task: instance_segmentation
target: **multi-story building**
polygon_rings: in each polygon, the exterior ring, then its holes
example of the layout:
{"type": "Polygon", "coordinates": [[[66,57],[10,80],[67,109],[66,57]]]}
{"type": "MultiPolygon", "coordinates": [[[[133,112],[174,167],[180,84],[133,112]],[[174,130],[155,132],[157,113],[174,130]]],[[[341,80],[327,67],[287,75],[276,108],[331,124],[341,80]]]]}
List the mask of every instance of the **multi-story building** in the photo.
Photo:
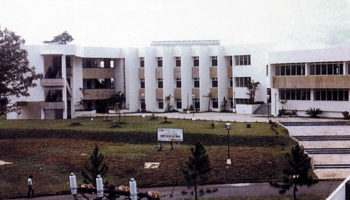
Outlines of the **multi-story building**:
{"type": "Polygon", "coordinates": [[[35,66],[38,73],[43,73],[44,78],[38,81],[38,86],[29,90],[31,96],[13,99],[11,103],[17,103],[21,108],[21,113],[8,113],[7,119],[63,119],[101,112],[108,112],[114,106],[110,104],[111,97],[122,94],[126,100],[119,106],[126,112],[148,111],[153,112],[162,112],[174,109],[181,111],[192,108],[201,111],[221,111],[225,110],[235,112],[237,107],[248,102],[246,83],[252,80],[260,82],[256,95],[255,101],[268,102],[269,96],[271,100],[271,114],[276,115],[281,108],[281,100],[288,100],[284,105],[284,109],[297,110],[302,116],[308,107],[318,107],[325,111],[326,116],[340,116],[342,111],[347,110],[348,100],[348,91],[346,82],[348,75],[347,63],[350,59],[349,49],[276,52],[273,45],[255,45],[221,46],[218,40],[211,41],[185,41],[153,42],[150,47],[140,48],[110,48],[84,47],[73,45],[55,45],[25,46],[31,66],[35,66]]]}

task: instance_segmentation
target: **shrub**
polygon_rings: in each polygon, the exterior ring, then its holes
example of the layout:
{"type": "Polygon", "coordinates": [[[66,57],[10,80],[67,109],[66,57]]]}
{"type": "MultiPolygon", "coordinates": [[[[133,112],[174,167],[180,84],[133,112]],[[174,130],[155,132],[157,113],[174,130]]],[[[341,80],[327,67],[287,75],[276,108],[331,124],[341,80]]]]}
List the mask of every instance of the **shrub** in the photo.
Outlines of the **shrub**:
{"type": "Polygon", "coordinates": [[[214,129],[215,127],[215,122],[213,121],[210,122],[210,127],[214,129]]]}
{"type": "Polygon", "coordinates": [[[69,125],[73,127],[79,126],[81,126],[83,125],[79,122],[74,122],[69,125]]]}
{"type": "Polygon", "coordinates": [[[306,114],[310,116],[311,118],[315,118],[319,116],[318,115],[322,114],[324,112],[318,108],[309,108],[306,112],[306,114]]]}
{"type": "Polygon", "coordinates": [[[164,118],[164,121],[161,122],[161,124],[171,124],[173,122],[169,121],[168,122],[168,117],[166,115],[164,118]]]}
{"type": "Polygon", "coordinates": [[[150,119],[151,120],[157,120],[157,118],[153,112],[150,119]]]}
{"type": "Polygon", "coordinates": [[[344,119],[350,119],[350,115],[348,111],[343,111],[345,112],[342,112],[344,119]]]}

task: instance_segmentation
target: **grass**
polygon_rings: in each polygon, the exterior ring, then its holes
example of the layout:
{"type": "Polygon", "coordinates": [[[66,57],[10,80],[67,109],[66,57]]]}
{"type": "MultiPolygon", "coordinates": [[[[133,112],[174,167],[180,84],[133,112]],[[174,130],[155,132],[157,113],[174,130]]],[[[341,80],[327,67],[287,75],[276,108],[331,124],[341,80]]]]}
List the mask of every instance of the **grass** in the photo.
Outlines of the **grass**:
{"type": "MultiPolygon", "coordinates": [[[[121,124],[121,128],[111,128],[112,125],[116,118],[109,118],[113,122],[105,121],[105,118],[94,118],[93,122],[90,118],[66,120],[0,120],[0,127],[3,129],[38,130],[74,130],[92,132],[121,132],[125,133],[134,132],[156,132],[158,127],[167,128],[183,128],[185,133],[196,134],[196,133],[205,134],[226,135],[227,131],[224,125],[226,122],[215,122],[216,125],[214,129],[210,127],[210,121],[200,120],[193,121],[189,120],[173,119],[167,119],[173,123],[169,124],[162,124],[163,119],[159,118],[158,120],[150,120],[150,117],[140,118],[142,117],[122,117],[123,124],[121,124]],[[79,123],[83,126],[70,126],[71,123],[79,123]]],[[[272,134],[269,129],[269,125],[266,123],[250,123],[252,128],[246,128],[246,123],[232,123],[232,127],[230,131],[230,135],[243,136],[271,136],[272,134]]],[[[286,133],[282,126],[277,129],[281,134],[286,133]]]]}
{"type": "Polygon", "coordinates": [[[134,177],[138,182],[138,186],[143,187],[182,185],[186,184],[179,169],[184,165],[190,154],[190,149],[196,141],[204,141],[211,163],[212,170],[209,175],[208,184],[248,182],[264,182],[282,178],[282,170],[288,165],[285,155],[295,143],[288,135],[285,129],[278,127],[280,134],[277,136],[270,131],[268,123],[250,123],[253,128],[246,128],[246,123],[232,123],[230,155],[231,153],[232,166],[226,167],[227,146],[226,130],[223,122],[217,122],[216,128],[210,128],[210,121],[170,120],[173,124],[160,124],[161,119],[151,121],[149,118],[131,117],[123,117],[124,123],[121,128],[109,128],[113,122],[107,122],[102,118],[96,118],[92,121],[88,119],[81,119],[46,121],[34,120],[12,121],[0,120],[0,159],[14,163],[9,165],[0,166],[0,197],[26,195],[26,178],[32,173],[36,194],[54,194],[69,189],[68,176],[70,172],[76,172],[78,179],[78,183],[82,183],[80,172],[86,162],[96,143],[105,156],[105,160],[110,168],[106,178],[111,183],[117,185],[128,185],[129,177],[134,177]],[[162,152],[158,151],[159,147],[156,141],[156,127],[175,127],[184,129],[184,144],[174,144],[174,150],[170,152],[170,144],[165,144],[162,152]],[[144,162],[161,162],[160,167],[156,169],[143,169],[144,162]],[[80,122],[82,126],[73,127],[68,125],[80,122]],[[280,145],[281,141],[286,144],[283,150],[280,145]]]}

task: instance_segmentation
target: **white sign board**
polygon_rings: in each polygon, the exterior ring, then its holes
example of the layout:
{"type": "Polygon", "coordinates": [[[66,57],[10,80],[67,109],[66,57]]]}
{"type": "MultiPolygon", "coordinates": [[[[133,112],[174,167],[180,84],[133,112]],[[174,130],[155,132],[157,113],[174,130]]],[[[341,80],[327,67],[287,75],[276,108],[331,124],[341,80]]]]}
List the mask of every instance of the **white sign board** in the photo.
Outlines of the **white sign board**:
{"type": "Polygon", "coordinates": [[[183,129],[167,128],[158,128],[158,132],[157,130],[158,136],[158,141],[165,141],[172,142],[170,141],[177,142],[183,142],[183,129]]]}

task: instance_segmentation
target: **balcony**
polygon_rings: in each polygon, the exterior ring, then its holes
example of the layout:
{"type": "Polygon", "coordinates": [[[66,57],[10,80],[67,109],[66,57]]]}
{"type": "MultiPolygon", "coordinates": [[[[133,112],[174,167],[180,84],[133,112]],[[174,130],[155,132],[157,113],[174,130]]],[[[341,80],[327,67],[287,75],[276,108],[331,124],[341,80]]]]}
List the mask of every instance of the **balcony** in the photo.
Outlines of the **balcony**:
{"type": "Polygon", "coordinates": [[[118,93],[114,90],[116,89],[84,89],[83,92],[83,99],[86,100],[99,100],[108,99],[118,93]]]}
{"type": "Polygon", "coordinates": [[[175,79],[180,78],[181,78],[181,68],[179,67],[175,67],[174,70],[174,77],[175,79]]]}
{"type": "Polygon", "coordinates": [[[63,110],[64,108],[64,102],[41,102],[41,108],[47,110],[63,110]]]}
{"type": "Polygon", "coordinates": [[[43,87],[63,87],[64,85],[65,80],[61,78],[59,79],[53,79],[43,78],[45,79],[41,79],[40,84],[43,87]]]}
{"type": "Polygon", "coordinates": [[[273,88],[309,88],[313,89],[322,88],[350,88],[350,76],[348,75],[329,75],[325,76],[274,76],[273,79],[273,88]]]}
{"type": "Polygon", "coordinates": [[[200,94],[199,89],[200,88],[192,88],[192,95],[194,95],[194,98],[199,99],[200,97],[199,92],[200,94]]]}
{"type": "Polygon", "coordinates": [[[192,67],[192,78],[199,78],[199,67],[192,67]]]}
{"type": "Polygon", "coordinates": [[[83,78],[86,79],[93,79],[110,78],[115,78],[115,69],[113,68],[83,68],[83,78]]]}
{"type": "Polygon", "coordinates": [[[145,77],[144,68],[142,67],[143,68],[139,68],[138,73],[139,71],[139,79],[145,79],[145,77]]]}
{"type": "Polygon", "coordinates": [[[218,88],[210,88],[210,90],[211,98],[218,98],[218,88]]]}
{"type": "Polygon", "coordinates": [[[229,78],[233,77],[232,68],[232,66],[228,66],[228,78],[229,78]]]}
{"type": "Polygon", "coordinates": [[[156,99],[163,99],[163,89],[161,88],[157,88],[156,91],[156,99]]]}
{"type": "Polygon", "coordinates": [[[142,100],[140,99],[145,99],[145,89],[140,89],[139,92],[139,99],[142,100]]]}
{"type": "Polygon", "coordinates": [[[210,78],[217,78],[218,77],[217,72],[217,67],[210,67],[210,78]]]}
{"type": "Polygon", "coordinates": [[[181,88],[175,88],[174,91],[174,98],[177,99],[181,99],[181,95],[182,97],[181,92],[181,88]]]}
{"type": "Polygon", "coordinates": [[[156,72],[155,70],[156,75],[155,73],[156,79],[162,79],[163,77],[163,69],[161,68],[156,68],[156,72]]]}

